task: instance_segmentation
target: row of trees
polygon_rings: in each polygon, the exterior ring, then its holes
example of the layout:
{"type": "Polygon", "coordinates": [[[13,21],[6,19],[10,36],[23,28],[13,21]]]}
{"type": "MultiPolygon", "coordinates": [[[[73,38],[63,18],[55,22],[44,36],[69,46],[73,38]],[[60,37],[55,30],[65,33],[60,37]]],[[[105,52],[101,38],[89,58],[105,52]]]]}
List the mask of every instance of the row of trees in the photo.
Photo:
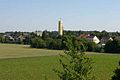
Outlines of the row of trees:
{"type": "Polygon", "coordinates": [[[112,36],[117,37],[115,36],[120,36],[120,33],[118,32],[108,32],[104,30],[100,32],[101,31],[83,31],[79,30],[81,31],[64,31],[65,36],[66,35],[79,36],[81,34],[90,34],[94,36],[96,36],[100,39],[103,37],[108,37],[112,36]]]}
{"type": "Polygon", "coordinates": [[[55,49],[59,49],[57,50],[63,49],[62,46],[62,39],[57,39],[47,38],[45,39],[36,37],[36,38],[31,39],[31,43],[30,41],[31,47],[36,48],[42,48],[55,49]]]}
{"type": "MultiPolygon", "coordinates": [[[[108,32],[104,30],[100,32],[101,31],[80,31],[82,30],[77,31],[73,31],[67,30],[69,31],[64,31],[64,35],[77,37],[81,34],[90,34],[94,36],[97,36],[100,40],[102,37],[115,36],[120,36],[120,33],[118,32],[108,32]]],[[[56,31],[50,31],[44,30],[43,33],[43,37],[45,38],[49,38],[47,37],[52,38],[56,38],[58,36],[58,32],[56,31]]],[[[0,33],[0,36],[3,35],[7,33],[11,33],[12,36],[21,35],[19,34],[23,35],[25,33],[23,32],[19,32],[15,31],[17,32],[10,32],[0,33]]],[[[24,32],[26,33],[30,34],[28,35],[30,36],[34,34],[33,32],[24,32]]],[[[36,36],[36,35],[35,34],[35,36],[36,36]]]]}
{"type": "MultiPolygon", "coordinates": [[[[62,36],[64,37],[58,37],[54,39],[52,38],[37,37],[31,39],[30,43],[31,47],[36,48],[42,48],[55,49],[62,50],[60,49],[65,49],[66,47],[64,43],[64,41],[67,39],[65,37],[67,36],[62,36]]],[[[77,41],[76,42],[76,43],[78,46],[82,46],[80,45],[83,44],[85,48],[85,51],[97,51],[95,52],[100,51],[100,47],[96,44],[93,42],[87,40],[83,38],[70,37],[72,38],[77,41]]]]}
{"type": "MultiPolygon", "coordinates": [[[[64,39],[64,37],[67,36],[71,36],[72,38],[72,36],[77,40],[79,41],[77,42],[82,42],[84,45],[86,49],[86,51],[104,52],[111,53],[120,53],[120,41],[117,39],[112,40],[114,41],[108,41],[105,46],[103,46],[100,44],[97,45],[93,42],[87,41],[89,40],[77,38],[80,34],[86,34],[97,35],[99,38],[103,36],[108,36],[112,35],[116,36],[120,36],[120,33],[116,32],[111,32],[101,31],[103,32],[95,31],[64,31],[64,34],[65,36],[61,37],[60,35],[59,37],[57,31],[51,31],[51,32],[46,30],[44,31],[43,32],[43,33],[41,37],[36,35],[36,34],[32,32],[33,33],[28,33],[28,34],[25,38],[24,40],[19,40],[18,42],[18,39],[16,43],[16,41],[14,42],[10,40],[8,39],[10,38],[3,37],[4,33],[0,34],[0,43],[12,43],[25,44],[29,44],[32,46],[30,47],[37,48],[41,48],[56,49],[64,49],[65,47],[63,43],[64,39]]],[[[21,34],[21,32],[12,32],[12,35],[19,35],[19,34],[23,35],[24,33],[21,34]]]]}
{"type": "MultiPolygon", "coordinates": [[[[77,40],[76,44],[80,46],[80,44],[83,44],[86,50],[86,51],[95,52],[99,52],[114,53],[120,53],[120,40],[118,39],[109,40],[106,44],[105,46],[104,46],[100,44],[96,44],[93,42],[87,40],[83,38],[81,38],[71,37],[76,40],[77,40]]],[[[63,42],[65,41],[65,37],[67,36],[53,38],[47,37],[44,33],[44,36],[40,37],[35,37],[31,39],[30,43],[31,47],[36,48],[41,48],[56,49],[58,50],[65,49],[65,46],[63,42]]]]}

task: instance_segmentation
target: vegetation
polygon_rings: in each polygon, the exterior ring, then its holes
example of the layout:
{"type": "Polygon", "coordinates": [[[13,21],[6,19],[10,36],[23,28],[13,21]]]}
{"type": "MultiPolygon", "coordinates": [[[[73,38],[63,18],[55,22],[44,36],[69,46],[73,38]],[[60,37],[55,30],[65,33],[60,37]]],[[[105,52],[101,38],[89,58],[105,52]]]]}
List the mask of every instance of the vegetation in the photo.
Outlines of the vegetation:
{"type": "MultiPolygon", "coordinates": [[[[65,49],[65,47],[62,41],[63,41],[65,36],[72,36],[76,38],[76,39],[80,39],[78,40],[83,43],[86,48],[86,51],[97,52],[105,52],[103,51],[107,52],[111,51],[111,53],[112,53],[111,49],[105,47],[105,49],[103,45],[102,47],[102,43],[101,43],[97,45],[94,42],[78,37],[82,34],[90,34],[92,36],[96,36],[101,40],[102,38],[104,42],[104,39],[111,37],[115,37],[119,39],[120,40],[119,38],[120,34],[119,32],[110,32],[104,31],[106,30],[99,32],[101,31],[64,31],[64,36],[60,37],[62,36],[58,36],[58,32],[56,31],[49,31],[45,30],[44,32],[43,30],[42,36],[40,35],[35,34],[37,33],[31,32],[20,32],[14,31],[16,32],[10,32],[0,33],[0,43],[7,43],[22,44],[29,44],[32,46],[30,47],[37,48],[42,48],[53,49],[58,50],[65,49]],[[106,50],[109,49],[109,51],[106,50]]],[[[120,51],[118,47],[118,51],[116,50],[114,50],[114,53],[118,52],[117,53],[120,51]]],[[[117,45],[119,45],[118,43],[117,45]]],[[[108,47],[110,47],[109,45],[108,47]]],[[[105,42],[106,44],[106,41],[105,42]]]]}
{"type": "Polygon", "coordinates": [[[79,41],[80,42],[76,44],[80,46],[81,46],[80,43],[81,43],[85,46],[86,50],[86,51],[95,52],[99,52],[114,53],[119,53],[120,50],[119,45],[120,44],[119,37],[120,34],[118,32],[114,33],[110,33],[109,31],[109,33],[105,31],[100,32],[98,31],[64,31],[64,36],[60,37],[62,36],[58,36],[57,32],[50,32],[46,30],[42,32],[44,33],[43,34],[42,37],[37,36],[32,38],[31,39],[31,44],[30,42],[31,47],[36,48],[42,48],[53,49],[58,50],[65,49],[65,46],[63,42],[66,36],[70,36],[79,41]],[[94,36],[96,35],[100,40],[102,37],[106,37],[107,38],[111,36],[114,36],[114,38],[118,38],[119,39],[115,39],[112,41],[108,41],[105,46],[105,47],[101,44],[103,43],[97,44],[95,44],[95,43],[84,38],[80,38],[79,35],[81,34],[90,34],[94,36]],[[37,40],[34,39],[38,38],[37,39],[37,40]],[[42,42],[42,43],[40,42],[41,40],[42,42]]]}
{"type": "Polygon", "coordinates": [[[115,39],[112,41],[110,40],[106,43],[105,48],[104,47],[105,52],[110,53],[120,53],[120,40],[115,39]]]}
{"type": "Polygon", "coordinates": [[[115,69],[114,73],[115,73],[113,77],[112,75],[112,80],[120,80],[120,61],[119,63],[119,67],[115,69]]]}
{"type": "MultiPolygon", "coordinates": [[[[45,77],[49,79],[47,80],[58,80],[58,78],[54,72],[52,70],[55,68],[60,66],[59,63],[58,56],[49,56],[49,53],[55,52],[53,51],[49,52],[44,54],[48,54],[45,56],[35,57],[21,58],[5,59],[0,59],[0,80],[45,80],[45,77]]],[[[98,55],[92,54],[88,56],[92,57],[94,62],[95,62],[93,68],[94,68],[94,72],[96,77],[96,80],[109,80],[113,74],[113,70],[115,69],[115,66],[117,66],[117,62],[120,58],[120,56],[118,55],[98,55]]],[[[60,69],[59,67],[58,69],[60,69]]]]}
{"type": "Polygon", "coordinates": [[[51,50],[41,49],[32,48],[31,49],[29,45],[25,45],[11,44],[0,44],[0,58],[13,58],[26,57],[41,56],[49,56],[61,54],[64,52],[57,50],[53,50],[55,51],[51,50]]]}
{"type": "Polygon", "coordinates": [[[59,70],[54,71],[57,73],[59,78],[62,80],[93,80],[93,77],[91,77],[92,66],[92,62],[90,58],[86,57],[84,52],[83,51],[85,50],[81,50],[84,49],[82,43],[80,48],[79,44],[78,46],[78,41],[76,39],[72,38],[72,39],[67,37],[65,42],[67,49],[64,53],[67,54],[63,56],[62,54],[62,59],[60,59],[60,64],[62,65],[62,69],[61,71],[59,70]],[[81,47],[83,47],[82,48],[83,49],[81,49],[81,47]],[[65,58],[66,60],[66,61],[64,60],[65,58]]]}
{"type": "Polygon", "coordinates": [[[46,48],[46,44],[44,40],[40,38],[33,38],[31,41],[31,47],[36,48],[46,48]]]}
{"type": "MultiPolygon", "coordinates": [[[[57,66],[59,70],[61,67],[59,63],[59,58],[61,57],[57,56],[60,54],[58,53],[63,54],[63,51],[55,50],[37,49],[29,48],[29,46],[25,45],[7,44],[0,44],[0,80],[45,80],[46,77],[49,80],[58,80],[58,78],[54,72],[53,71],[57,66]],[[24,57],[26,58],[21,58],[24,57]]],[[[120,58],[120,55],[116,54],[109,54],[99,53],[87,52],[87,56],[92,58],[94,63],[93,66],[94,71],[93,71],[96,78],[96,80],[109,80],[114,73],[113,72],[113,71],[116,67],[120,58]]]]}
{"type": "Polygon", "coordinates": [[[62,48],[62,39],[56,39],[48,38],[44,39],[40,38],[33,38],[32,40],[31,38],[31,43],[30,43],[32,48],[45,48],[52,49],[61,50],[62,48]]]}
{"type": "MultiPolygon", "coordinates": [[[[86,40],[88,39],[82,38],[78,38],[77,40],[84,45],[84,46],[86,50],[87,51],[92,52],[96,51],[94,52],[100,52],[96,50],[99,48],[97,48],[97,44],[96,44],[93,42],[86,40]]],[[[79,44],[79,46],[80,46],[80,45],[79,44]]]]}

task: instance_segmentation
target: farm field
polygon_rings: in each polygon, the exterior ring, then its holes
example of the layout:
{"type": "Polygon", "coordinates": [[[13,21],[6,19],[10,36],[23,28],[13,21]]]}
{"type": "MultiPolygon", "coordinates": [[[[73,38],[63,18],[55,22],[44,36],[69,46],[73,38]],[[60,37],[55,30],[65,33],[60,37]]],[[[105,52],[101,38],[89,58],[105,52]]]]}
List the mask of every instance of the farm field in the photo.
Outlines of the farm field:
{"type": "MultiPolygon", "coordinates": [[[[29,48],[29,46],[22,45],[10,44],[0,44],[0,80],[47,80],[58,80],[57,76],[56,75],[53,71],[53,69],[59,67],[59,63],[58,58],[59,58],[58,54],[62,54],[63,52],[64,51],[51,50],[39,49],[35,49],[29,48]]],[[[94,75],[96,76],[96,80],[109,80],[112,75],[113,75],[113,71],[117,66],[120,59],[120,55],[116,54],[115,55],[111,54],[97,53],[87,52],[88,56],[92,58],[94,62],[93,66],[94,70],[94,75]]]]}

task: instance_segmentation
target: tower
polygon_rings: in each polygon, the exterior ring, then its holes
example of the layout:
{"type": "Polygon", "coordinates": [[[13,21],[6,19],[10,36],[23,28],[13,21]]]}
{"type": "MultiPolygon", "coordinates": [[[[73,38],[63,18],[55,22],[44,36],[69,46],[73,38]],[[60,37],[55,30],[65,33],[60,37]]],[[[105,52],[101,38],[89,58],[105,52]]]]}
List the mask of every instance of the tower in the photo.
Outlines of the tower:
{"type": "Polygon", "coordinates": [[[61,17],[58,23],[58,32],[60,36],[63,36],[63,23],[61,17]]]}

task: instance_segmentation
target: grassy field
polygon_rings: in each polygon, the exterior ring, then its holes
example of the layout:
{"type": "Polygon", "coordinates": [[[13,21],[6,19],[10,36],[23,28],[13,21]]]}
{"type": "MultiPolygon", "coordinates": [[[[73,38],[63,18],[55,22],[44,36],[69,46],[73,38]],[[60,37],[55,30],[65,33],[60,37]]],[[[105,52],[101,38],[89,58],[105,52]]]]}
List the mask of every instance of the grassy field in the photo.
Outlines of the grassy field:
{"type": "MultiPolygon", "coordinates": [[[[59,63],[58,61],[59,55],[58,57],[59,52],[61,54],[64,52],[60,51],[52,50],[34,49],[29,48],[29,46],[8,44],[0,44],[0,80],[45,80],[47,78],[49,80],[59,80],[53,71],[54,68],[59,67],[59,63]]],[[[120,59],[120,55],[107,54],[95,53],[86,53],[91,57],[93,58],[94,64],[93,69],[94,67],[94,75],[96,76],[96,80],[109,80],[112,75],[113,75],[113,71],[116,67],[119,64],[117,64],[120,59]]]]}
{"type": "Polygon", "coordinates": [[[0,58],[13,58],[26,57],[41,56],[50,56],[57,55],[63,53],[63,51],[51,50],[49,50],[45,49],[47,50],[43,49],[39,49],[31,48],[27,45],[23,45],[13,44],[0,44],[0,58]]]}

